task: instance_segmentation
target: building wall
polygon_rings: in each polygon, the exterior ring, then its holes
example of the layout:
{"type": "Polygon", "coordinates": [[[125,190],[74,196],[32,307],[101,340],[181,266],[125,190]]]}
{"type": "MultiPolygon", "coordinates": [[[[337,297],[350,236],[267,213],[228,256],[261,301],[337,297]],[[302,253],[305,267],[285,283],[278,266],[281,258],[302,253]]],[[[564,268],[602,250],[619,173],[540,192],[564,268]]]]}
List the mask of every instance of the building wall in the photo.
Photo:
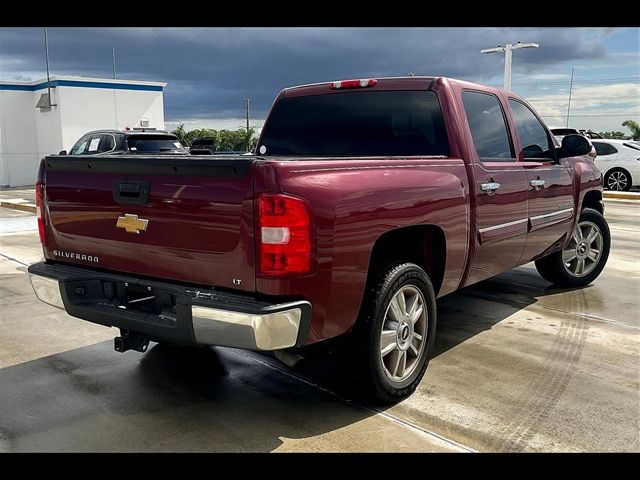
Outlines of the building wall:
{"type": "Polygon", "coordinates": [[[14,82],[0,83],[0,185],[21,186],[35,184],[39,164],[42,157],[70,149],[77,140],[88,131],[109,128],[121,129],[139,127],[141,119],[147,119],[151,128],[164,129],[163,84],[155,82],[131,82],[115,80],[83,79],[76,77],[52,77],[52,103],[58,105],[45,112],[35,108],[39,98],[47,90],[44,82],[14,82]]]}
{"type": "Polygon", "coordinates": [[[60,111],[62,127],[61,149],[70,150],[77,140],[88,131],[109,128],[121,129],[139,127],[141,118],[149,119],[149,126],[158,129],[164,129],[163,92],[149,91],[94,89],[71,87],[57,87],[60,91],[60,111]]]}
{"type": "Polygon", "coordinates": [[[38,152],[38,147],[36,127],[34,92],[28,91],[0,90],[0,123],[2,150],[2,157],[0,161],[0,185],[30,185],[36,182],[32,173],[35,164],[37,176],[38,152]]]}
{"type": "Polygon", "coordinates": [[[50,154],[57,154],[62,148],[62,135],[61,112],[63,108],[60,97],[61,92],[56,88],[51,88],[51,100],[52,106],[50,111],[42,111],[35,107],[41,95],[47,93],[47,89],[38,90],[33,92],[32,105],[33,115],[35,120],[37,143],[37,157],[30,169],[30,173],[34,171],[36,175],[41,158],[50,154]]]}

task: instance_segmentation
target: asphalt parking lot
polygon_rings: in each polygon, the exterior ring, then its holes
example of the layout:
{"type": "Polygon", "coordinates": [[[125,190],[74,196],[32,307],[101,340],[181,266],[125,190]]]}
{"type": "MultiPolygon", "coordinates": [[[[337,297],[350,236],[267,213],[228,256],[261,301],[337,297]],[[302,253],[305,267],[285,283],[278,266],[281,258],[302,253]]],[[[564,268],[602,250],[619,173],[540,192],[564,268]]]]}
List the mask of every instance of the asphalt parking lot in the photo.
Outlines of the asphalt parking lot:
{"type": "Polygon", "coordinates": [[[224,348],[188,349],[154,346],[146,354],[113,352],[113,339],[118,331],[72,318],[35,300],[24,267],[42,258],[34,215],[0,207],[0,451],[258,451],[352,452],[361,451],[640,451],[640,218],[638,201],[606,200],[606,215],[612,231],[612,251],[605,272],[589,288],[559,291],[540,278],[530,264],[440,299],[436,353],[417,392],[405,401],[386,409],[355,401],[339,374],[345,368],[331,356],[327,360],[311,357],[292,370],[268,355],[224,348]]]}

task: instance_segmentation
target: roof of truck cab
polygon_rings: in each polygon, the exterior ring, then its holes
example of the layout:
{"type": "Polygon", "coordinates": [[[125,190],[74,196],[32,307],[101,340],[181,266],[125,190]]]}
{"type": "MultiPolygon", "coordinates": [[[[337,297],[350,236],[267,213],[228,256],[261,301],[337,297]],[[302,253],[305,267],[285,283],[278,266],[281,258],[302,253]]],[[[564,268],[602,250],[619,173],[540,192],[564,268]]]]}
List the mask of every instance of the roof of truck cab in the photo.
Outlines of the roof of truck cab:
{"type": "MultiPolygon", "coordinates": [[[[358,79],[340,79],[316,83],[300,85],[284,88],[281,92],[281,96],[315,95],[323,93],[333,93],[351,91],[361,91],[370,88],[375,88],[381,90],[408,90],[423,89],[428,90],[437,82],[444,81],[450,84],[457,84],[466,88],[472,88],[489,91],[496,91],[501,90],[499,88],[449,77],[435,76],[399,76],[395,77],[361,77],[362,80],[369,79],[373,79],[377,80],[376,86],[370,87],[347,89],[327,89],[333,82],[340,82],[358,79]]],[[[511,92],[509,94],[519,98],[519,97],[511,92]]]]}

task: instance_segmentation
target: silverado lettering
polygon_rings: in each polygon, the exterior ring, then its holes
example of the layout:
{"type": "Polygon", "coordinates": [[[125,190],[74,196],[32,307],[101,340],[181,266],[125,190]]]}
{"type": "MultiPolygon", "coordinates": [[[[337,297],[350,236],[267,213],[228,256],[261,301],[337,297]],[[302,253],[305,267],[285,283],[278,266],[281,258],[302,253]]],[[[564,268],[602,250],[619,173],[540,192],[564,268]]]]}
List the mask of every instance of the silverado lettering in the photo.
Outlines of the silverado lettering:
{"type": "Polygon", "coordinates": [[[606,264],[611,243],[602,200],[602,178],[592,160],[590,141],[581,135],[566,135],[560,145],[528,102],[508,91],[447,78],[414,76],[319,83],[284,89],[276,98],[257,144],[258,155],[141,155],[47,156],[41,164],[36,191],[39,230],[45,261],[28,267],[37,297],[81,319],[120,328],[114,349],[146,351],[149,341],[303,353],[307,345],[342,337],[357,378],[371,395],[393,402],[412,393],[424,375],[434,345],[437,320],[436,299],[471,284],[532,261],[543,278],[559,286],[585,286],[596,279],[606,264]],[[114,226],[124,212],[154,226],[138,236],[114,226]],[[84,267],[83,261],[99,263],[101,271],[84,267]],[[89,248],[94,255],[74,253],[89,248]]]}
{"type": "Polygon", "coordinates": [[[92,262],[99,263],[99,257],[90,255],[83,254],[79,254],[74,252],[69,252],[63,251],[53,250],[53,255],[56,257],[79,260],[82,261],[87,261],[92,262]]]}

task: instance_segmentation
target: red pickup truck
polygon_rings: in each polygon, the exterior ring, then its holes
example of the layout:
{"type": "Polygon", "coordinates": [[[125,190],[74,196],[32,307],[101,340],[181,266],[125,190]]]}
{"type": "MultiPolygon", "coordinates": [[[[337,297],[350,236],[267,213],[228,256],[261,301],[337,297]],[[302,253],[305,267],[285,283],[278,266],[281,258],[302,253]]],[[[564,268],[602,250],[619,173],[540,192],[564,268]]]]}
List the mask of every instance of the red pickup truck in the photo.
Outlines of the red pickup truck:
{"type": "Polygon", "coordinates": [[[347,334],[359,353],[354,364],[372,395],[389,402],[411,394],[424,374],[435,341],[436,298],[533,260],[543,278],[562,286],[583,286],[593,281],[605,267],[611,242],[603,213],[601,174],[590,157],[591,143],[581,135],[564,136],[561,147],[528,103],[510,92],[448,78],[412,77],[340,81],[287,88],[278,93],[253,156],[48,156],[42,160],[36,189],[39,231],[46,261],[28,267],[36,296],[78,318],[121,329],[115,349],[146,351],[149,340],[190,345],[219,345],[258,350],[292,349],[347,334]]]}

